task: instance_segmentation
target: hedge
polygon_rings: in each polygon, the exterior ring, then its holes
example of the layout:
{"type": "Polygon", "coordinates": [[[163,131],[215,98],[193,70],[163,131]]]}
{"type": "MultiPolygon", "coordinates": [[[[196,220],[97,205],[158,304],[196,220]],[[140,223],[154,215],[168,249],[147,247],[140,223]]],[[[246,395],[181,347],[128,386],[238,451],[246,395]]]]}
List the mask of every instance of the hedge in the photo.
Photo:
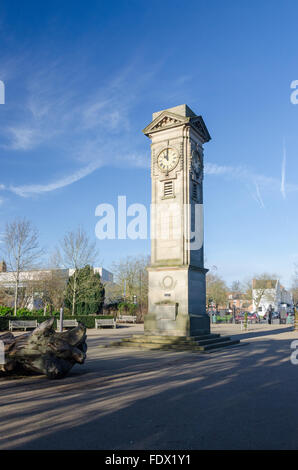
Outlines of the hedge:
{"type": "Polygon", "coordinates": [[[227,323],[231,322],[231,321],[233,317],[230,315],[226,315],[222,317],[222,316],[217,315],[216,317],[216,321],[218,322],[227,323]]]}
{"type": "MultiPolygon", "coordinates": [[[[35,310],[31,310],[24,308],[22,308],[17,310],[17,317],[29,317],[35,319],[35,317],[39,318],[42,317],[60,316],[60,311],[52,311],[51,313],[47,312],[45,316],[44,315],[44,310],[42,309],[35,310]]],[[[11,317],[14,316],[14,309],[13,307],[9,307],[3,306],[0,305],[0,318],[3,316],[11,317]]],[[[69,309],[65,307],[64,309],[64,313],[65,317],[71,315],[70,311],[69,309]]],[[[87,315],[80,315],[79,313],[74,316],[78,316],[83,317],[87,315]]],[[[103,315],[103,314],[101,315],[96,315],[100,317],[103,315]]]]}
{"type": "MultiPolygon", "coordinates": [[[[28,309],[24,308],[22,308],[17,310],[17,317],[39,317],[44,316],[44,310],[42,309],[32,311],[28,309]]],[[[12,307],[0,306],[0,317],[5,316],[14,316],[14,308],[12,307]]],[[[54,311],[53,313],[52,311],[52,316],[60,315],[58,311],[54,311]]],[[[49,316],[49,314],[46,315],[49,316]]]]}
{"type": "MultiPolygon", "coordinates": [[[[105,319],[114,318],[113,316],[109,315],[89,316],[91,315],[85,316],[80,316],[76,315],[74,316],[64,316],[64,320],[70,319],[74,320],[75,319],[80,322],[84,324],[88,328],[95,328],[95,319],[105,319]]],[[[28,316],[0,316],[0,331],[8,330],[9,326],[9,320],[29,320],[28,316]]],[[[40,315],[34,315],[30,314],[30,320],[37,320],[38,323],[41,323],[46,320],[52,318],[52,316],[45,316],[41,317],[40,315]]],[[[54,327],[57,328],[57,315],[55,318],[54,327]]]]}

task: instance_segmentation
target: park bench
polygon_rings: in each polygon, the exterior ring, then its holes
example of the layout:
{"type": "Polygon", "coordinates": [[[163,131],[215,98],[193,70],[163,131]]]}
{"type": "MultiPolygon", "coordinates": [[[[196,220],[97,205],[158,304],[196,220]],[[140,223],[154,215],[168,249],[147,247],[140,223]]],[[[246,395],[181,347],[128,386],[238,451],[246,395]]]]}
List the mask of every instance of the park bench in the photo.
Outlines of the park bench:
{"type": "Polygon", "coordinates": [[[119,315],[118,320],[120,321],[118,322],[132,323],[136,323],[136,316],[130,315],[119,315]]]}
{"type": "MultiPolygon", "coordinates": [[[[78,325],[78,321],[74,319],[69,319],[71,320],[63,320],[63,328],[70,328],[77,327],[78,325]]],[[[60,330],[60,320],[57,320],[57,329],[60,330]]]]}
{"type": "Polygon", "coordinates": [[[110,319],[95,319],[95,328],[97,329],[103,327],[111,327],[116,328],[116,321],[112,318],[110,319]]]}
{"type": "Polygon", "coordinates": [[[32,321],[16,320],[10,320],[9,323],[9,330],[11,331],[14,329],[24,329],[26,332],[27,328],[31,328],[35,329],[38,325],[37,320],[32,321]]]}

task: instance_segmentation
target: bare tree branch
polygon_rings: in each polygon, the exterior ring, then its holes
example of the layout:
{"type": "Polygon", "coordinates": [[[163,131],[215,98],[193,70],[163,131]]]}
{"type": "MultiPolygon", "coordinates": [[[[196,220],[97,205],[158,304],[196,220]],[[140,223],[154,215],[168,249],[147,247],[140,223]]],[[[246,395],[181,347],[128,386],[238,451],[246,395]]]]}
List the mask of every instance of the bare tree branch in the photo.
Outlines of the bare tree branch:
{"type": "Polygon", "coordinates": [[[7,262],[8,268],[13,277],[15,286],[14,305],[14,315],[16,315],[18,306],[20,279],[20,273],[34,268],[36,263],[44,253],[44,250],[39,247],[38,232],[29,220],[23,219],[16,219],[15,221],[6,224],[3,240],[4,246],[3,252],[7,262]]]}
{"type": "Polygon", "coordinates": [[[58,268],[73,269],[74,271],[72,281],[70,285],[72,292],[72,315],[74,315],[78,292],[77,279],[78,270],[88,265],[93,266],[97,256],[98,256],[98,252],[96,248],[96,243],[90,241],[85,231],[79,226],[77,230],[67,233],[56,249],[52,257],[52,261],[58,268]]]}

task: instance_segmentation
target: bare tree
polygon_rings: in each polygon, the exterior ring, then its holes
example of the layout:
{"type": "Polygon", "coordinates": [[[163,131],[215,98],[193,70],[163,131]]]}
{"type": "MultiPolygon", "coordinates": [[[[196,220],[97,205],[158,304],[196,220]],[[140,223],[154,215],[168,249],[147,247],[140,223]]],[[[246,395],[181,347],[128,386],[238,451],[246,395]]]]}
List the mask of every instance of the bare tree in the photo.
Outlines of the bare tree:
{"type": "Polygon", "coordinates": [[[226,284],[224,280],[220,276],[216,274],[215,270],[208,272],[206,279],[206,295],[208,304],[212,302],[215,304],[217,310],[219,306],[227,306],[227,297],[228,289],[226,284]]]}
{"type": "Polygon", "coordinates": [[[58,310],[63,304],[68,276],[64,270],[56,269],[52,269],[50,270],[38,271],[31,276],[31,278],[26,281],[26,292],[27,296],[30,300],[36,296],[44,310],[44,316],[49,306],[51,310],[58,310]]]}
{"type": "Polygon", "coordinates": [[[240,281],[238,280],[233,282],[232,283],[230,289],[231,292],[237,296],[241,296],[243,289],[243,288],[240,281]]]}
{"type": "Polygon", "coordinates": [[[14,302],[14,293],[12,289],[8,287],[2,286],[0,286],[0,305],[3,305],[11,308],[14,302]]]}
{"type": "Polygon", "coordinates": [[[120,261],[114,263],[112,268],[115,275],[115,280],[116,286],[113,287],[115,293],[119,294],[126,300],[130,302],[136,301],[138,305],[140,319],[142,319],[144,311],[147,311],[148,299],[148,276],[147,267],[149,264],[149,256],[138,255],[136,256],[129,256],[120,260],[120,261]]]}
{"type": "Polygon", "coordinates": [[[3,240],[4,244],[3,250],[8,266],[14,281],[14,315],[18,314],[17,313],[20,283],[20,273],[33,268],[36,263],[43,254],[43,250],[39,247],[38,232],[29,220],[23,219],[16,219],[15,221],[6,224],[3,240]]]}
{"type": "Polygon", "coordinates": [[[54,264],[58,267],[66,269],[74,269],[70,286],[72,293],[72,315],[75,314],[76,299],[78,291],[78,270],[81,269],[87,265],[93,266],[96,258],[98,256],[98,252],[96,248],[96,243],[90,241],[85,231],[79,226],[75,231],[67,232],[60,244],[60,246],[56,248],[52,259],[54,264]]]}
{"type": "Polygon", "coordinates": [[[107,303],[109,304],[113,304],[119,302],[123,300],[123,287],[122,285],[115,282],[106,282],[105,284],[104,282],[105,292],[105,298],[107,303]]]}

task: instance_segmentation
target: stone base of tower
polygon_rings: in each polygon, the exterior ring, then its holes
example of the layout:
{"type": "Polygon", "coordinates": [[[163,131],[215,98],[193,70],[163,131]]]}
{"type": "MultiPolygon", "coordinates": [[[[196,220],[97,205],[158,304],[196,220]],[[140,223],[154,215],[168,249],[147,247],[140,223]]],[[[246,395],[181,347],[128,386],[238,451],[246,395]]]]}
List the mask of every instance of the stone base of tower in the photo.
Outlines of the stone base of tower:
{"type": "Polygon", "coordinates": [[[149,277],[149,298],[148,313],[145,317],[144,322],[144,335],[164,335],[188,337],[194,336],[198,336],[210,333],[210,321],[209,317],[206,313],[206,285],[205,276],[207,271],[203,268],[193,268],[189,266],[175,267],[167,267],[151,267],[148,269],[149,277]]]}
{"type": "Polygon", "coordinates": [[[144,335],[156,335],[188,337],[205,335],[210,333],[210,320],[208,314],[196,315],[187,315],[178,313],[176,319],[170,322],[165,320],[154,313],[148,313],[144,319],[144,335]]]}
{"type": "Polygon", "coordinates": [[[217,334],[210,334],[210,320],[205,311],[206,307],[205,276],[207,270],[195,268],[189,266],[173,267],[166,267],[152,267],[148,268],[149,280],[149,310],[144,319],[144,334],[133,335],[111,343],[106,347],[117,347],[134,348],[146,350],[162,350],[189,351],[203,353],[208,353],[216,350],[239,345],[239,340],[217,334]]]}

